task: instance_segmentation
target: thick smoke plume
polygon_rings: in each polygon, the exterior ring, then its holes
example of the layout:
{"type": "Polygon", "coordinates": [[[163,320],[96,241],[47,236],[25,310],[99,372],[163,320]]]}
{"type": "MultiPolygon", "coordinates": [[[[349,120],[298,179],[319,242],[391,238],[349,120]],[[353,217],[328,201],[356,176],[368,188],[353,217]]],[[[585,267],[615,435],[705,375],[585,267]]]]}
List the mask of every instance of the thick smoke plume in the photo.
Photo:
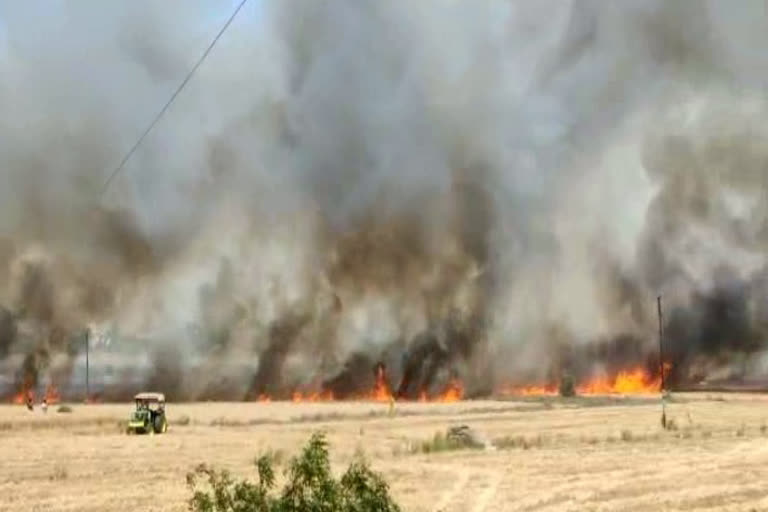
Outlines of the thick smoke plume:
{"type": "Polygon", "coordinates": [[[115,397],[145,387],[160,388],[176,399],[288,396],[294,390],[325,390],[340,398],[358,396],[374,383],[376,363],[384,363],[392,392],[408,398],[439,391],[451,378],[460,377],[470,395],[487,392],[502,381],[556,379],[565,370],[579,377],[636,365],[657,368],[655,297],[664,294],[670,377],[677,385],[726,375],[759,376],[768,325],[768,243],[768,65],[768,19],[762,2],[522,2],[433,2],[328,0],[311,2],[251,2],[147,141],[102,197],[101,185],[227,16],[220,2],[85,2],[47,5],[44,13],[27,4],[0,1],[0,353],[12,392],[51,383],[65,389],[78,379],[87,327],[109,330],[112,345],[93,344],[93,363],[111,366],[116,382],[99,391],[115,397]]]}

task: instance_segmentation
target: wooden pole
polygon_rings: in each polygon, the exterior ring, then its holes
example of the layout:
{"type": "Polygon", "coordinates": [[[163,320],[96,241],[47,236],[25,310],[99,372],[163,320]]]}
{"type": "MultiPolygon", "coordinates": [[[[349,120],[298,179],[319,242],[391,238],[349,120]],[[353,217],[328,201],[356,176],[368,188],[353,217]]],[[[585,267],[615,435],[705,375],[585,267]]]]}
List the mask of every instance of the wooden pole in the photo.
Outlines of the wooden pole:
{"type": "Polygon", "coordinates": [[[88,328],[85,333],[86,363],[86,374],[85,385],[86,389],[85,398],[85,402],[88,402],[90,396],[89,389],[89,348],[90,328],[88,328]]]}
{"type": "Polygon", "coordinates": [[[657,303],[659,327],[659,365],[661,380],[660,390],[661,394],[662,413],[661,420],[662,427],[666,428],[665,394],[665,379],[664,362],[663,339],[663,324],[662,301],[661,294],[657,298],[657,303]]]}
{"type": "Polygon", "coordinates": [[[659,330],[659,359],[661,382],[661,392],[663,393],[665,390],[664,354],[663,347],[663,316],[662,311],[661,296],[658,296],[657,301],[658,310],[659,330]]]}

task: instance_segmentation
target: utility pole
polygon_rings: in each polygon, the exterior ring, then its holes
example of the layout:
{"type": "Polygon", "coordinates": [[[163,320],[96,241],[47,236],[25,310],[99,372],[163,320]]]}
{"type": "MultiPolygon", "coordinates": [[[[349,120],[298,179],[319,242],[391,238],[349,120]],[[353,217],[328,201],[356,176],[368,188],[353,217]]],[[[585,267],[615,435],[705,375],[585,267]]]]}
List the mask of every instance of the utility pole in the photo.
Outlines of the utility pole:
{"type": "Polygon", "coordinates": [[[665,381],[664,362],[663,339],[663,325],[662,302],[662,298],[660,294],[657,298],[657,303],[659,327],[659,365],[661,381],[660,388],[661,396],[662,412],[661,423],[663,428],[666,428],[665,393],[665,381]]]}
{"type": "Polygon", "coordinates": [[[85,339],[86,368],[85,389],[86,389],[85,396],[85,402],[88,403],[90,395],[89,390],[89,348],[90,328],[86,328],[85,339]]]}

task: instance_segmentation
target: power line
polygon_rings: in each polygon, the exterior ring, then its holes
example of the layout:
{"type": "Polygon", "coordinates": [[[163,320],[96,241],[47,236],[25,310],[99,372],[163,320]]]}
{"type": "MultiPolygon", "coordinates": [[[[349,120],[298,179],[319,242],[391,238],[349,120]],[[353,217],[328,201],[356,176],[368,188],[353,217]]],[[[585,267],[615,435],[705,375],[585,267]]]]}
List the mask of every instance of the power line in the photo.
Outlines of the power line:
{"type": "Polygon", "coordinates": [[[105,182],[101,190],[99,197],[103,196],[116,176],[121,172],[125,165],[139,146],[159,121],[182,90],[190,80],[196,71],[209,54],[220,38],[227,29],[248,0],[241,0],[237,7],[204,52],[170,98],[156,116],[140,137],[127,153],[119,164],[113,171],[105,182]]]}

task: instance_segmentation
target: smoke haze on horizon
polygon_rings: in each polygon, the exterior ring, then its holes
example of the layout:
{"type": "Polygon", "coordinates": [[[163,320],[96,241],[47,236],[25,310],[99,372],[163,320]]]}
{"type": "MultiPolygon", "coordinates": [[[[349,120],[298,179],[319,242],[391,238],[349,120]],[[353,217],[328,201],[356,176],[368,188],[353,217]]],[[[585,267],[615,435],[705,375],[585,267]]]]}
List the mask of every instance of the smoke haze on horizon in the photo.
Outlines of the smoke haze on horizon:
{"type": "Polygon", "coordinates": [[[101,201],[100,186],[219,28],[209,22],[217,2],[51,3],[43,17],[33,6],[0,1],[0,109],[0,357],[23,354],[25,363],[16,380],[67,379],[80,348],[69,340],[87,324],[106,324],[125,337],[149,337],[152,349],[142,380],[181,397],[242,397],[301,388],[326,388],[343,397],[367,386],[375,362],[384,361],[404,396],[439,387],[457,372],[470,392],[486,390],[507,379],[531,381],[653,363],[656,347],[655,297],[664,294],[673,381],[688,382],[729,373],[766,375],[762,357],[768,325],[768,175],[768,116],[767,15],[764,2],[619,2],[385,2],[338,0],[292,3],[263,1],[248,5],[101,201]],[[227,367],[252,362],[251,373],[231,375],[227,367]]]}

